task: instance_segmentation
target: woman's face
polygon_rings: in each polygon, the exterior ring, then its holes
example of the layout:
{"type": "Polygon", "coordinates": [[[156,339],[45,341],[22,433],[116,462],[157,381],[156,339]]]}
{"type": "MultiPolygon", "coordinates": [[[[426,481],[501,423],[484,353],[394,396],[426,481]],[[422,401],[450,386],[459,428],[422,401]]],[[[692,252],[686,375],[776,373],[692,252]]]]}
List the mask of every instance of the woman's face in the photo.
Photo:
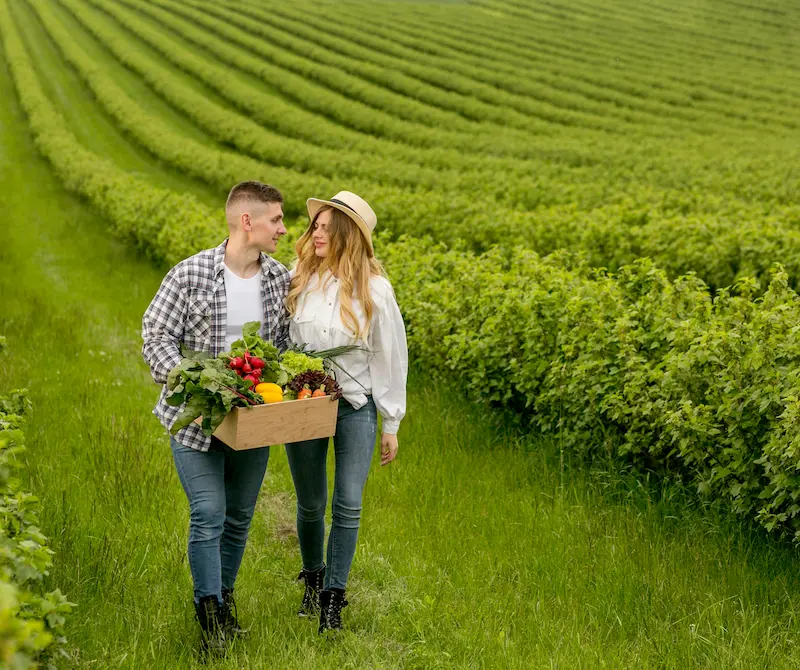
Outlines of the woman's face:
{"type": "Polygon", "coordinates": [[[329,252],[330,238],[329,229],[332,213],[329,209],[318,215],[312,229],[312,240],[314,244],[316,257],[326,258],[329,252]]]}

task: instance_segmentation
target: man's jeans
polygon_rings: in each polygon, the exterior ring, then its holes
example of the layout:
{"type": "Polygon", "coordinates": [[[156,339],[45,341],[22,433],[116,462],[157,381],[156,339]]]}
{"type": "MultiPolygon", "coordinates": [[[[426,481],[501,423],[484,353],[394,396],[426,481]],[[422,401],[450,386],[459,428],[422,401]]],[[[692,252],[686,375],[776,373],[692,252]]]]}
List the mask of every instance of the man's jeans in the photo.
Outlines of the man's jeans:
{"type": "Polygon", "coordinates": [[[211,450],[204,452],[182,446],[172,437],[171,445],[176,468],[190,505],[190,526],[188,552],[189,562],[194,584],[195,603],[205,596],[215,595],[220,601],[222,589],[232,590],[238,573],[258,495],[265,473],[269,457],[269,447],[240,451],[233,450],[216,438],[212,438],[211,450]]]}
{"type": "MultiPolygon", "coordinates": [[[[362,495],[369,471],[377,434],[377,413],[373,400],[370,396],[366,405],[357,411],[342,398],[339,403],[336,433],[333,439],[335,459],[335,472],[332,508],[332,525],[327,550],[327,566],[324,589],[336,588],[345,589],[356,546],[362,506],[362,495]]],[[[323,567],[325,525],[324,518],[327,502],[327,484],[326,465],[329,437],[286,445],[287,456],[297,495],[297,527],[303,564],[305,570],[314,571],[323,567]]]]}

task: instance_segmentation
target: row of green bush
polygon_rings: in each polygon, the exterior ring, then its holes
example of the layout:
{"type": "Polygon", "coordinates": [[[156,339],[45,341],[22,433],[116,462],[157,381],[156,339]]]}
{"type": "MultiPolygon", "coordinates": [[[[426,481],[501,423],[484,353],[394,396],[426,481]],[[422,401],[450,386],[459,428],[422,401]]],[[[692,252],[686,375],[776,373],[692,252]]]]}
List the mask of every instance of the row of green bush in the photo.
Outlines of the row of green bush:
{"type": "MultiPolygon", "coordinates": [[[[729,63],[741,63],[741,54],[730,54],[733,58],[719,59],[719,53],[699,41],[671,31],[660,31],[656,39],[642,39],[642,33],[653,31],[652,22],[642,22],[642,15],[636,15],[637,34],[619,32],[612,19],[597,26],[597,30],[586,31],[579,42],[553,29],[552,22],[569,22],[564,16],[541,19],[528,13],[521,19],[504,20],[501,39],[498,31],[487,30],[487,21],[465,13],[457,34],[443,16],[427,21],[431,29],[443,32],[450,45],[502,63],[519,65],[520,59],[534,67],[542,63],[561,66],[567,71],[579,70],[590,80],[614,89],[629,91],[633,94],[661,100],[672,106],[695,107],[702,113],[712,111],[722,117],[731,117],[731,96],[746,109],[751,103],[766,103],[762,110],[769,111],[772,102],[785,106],[787,99],[780,81],[784,72],[760,69],[756,78],[744,66],[732,72],[729,63]],[[705,57],[706,68],[686,73],[686,57],[693,59],[705,57]],[[613,45],[616,56],[612,62],[607,58],[608,50],[613,45]],[[533,44],[531,33],[539,38],[533,44]]],[[[502,3],[482,0],[479,12],[508,10],[502,3]]],[[[396,17],[383,15],[390,21],[396,17]]]]}
{"type": "MultiPolygon", "coordinates": [[[[450,103],[448,112],[396,94],[339,70],[324,67],[306,59],[276,49],[260,40],[244,38],[239,31],[228,32],[220,22],[190,11],[187,16],[193,21],[207,26],[229,39],[238,34],[236,42],[247,46],[245,51],[228,47],[227,40],[219,40],[147,2],[124,0],[145,14],[172,28],[193,44],[201,44],[228,65],[257,76],[290,98],[297,100],[305,108],[366,133],[421,147],[450,147],[461,152],[523,157],[533,156],[525,141],[529,133],[544,134],[561,124],[621,134],[617,125],[605,118],[551,108],[550,118],[525,116],[511,110],[503,111],[483,104],[484,124],[479,128],[456,115],[457,105],[450,103]],[[436,117],[438,121],[436,129],[420,124],[424,114],[429,125],[436,117]],[[404,113],[412,115],[417,123],[408,123],[400,120],[404,113]],[[446,122],[454,115],[459,120],[446,122]]],[[[478,106],[478,101],[470,100],[465,104],[478,106]]],[[[180,9],[179,4],[171,4],[172,9],[180,9]]]]}
{"type": "MultiPolygon", "coordinates": [[[[719,155],[720,145],[693,142],[690,147],[647,136],[626,138],[598,133],[589,138],[561,134],[532,136],[528,142],[537,160],[523,161],[464,155],[451,150],[404,147],[382,139],[352,132],[326,119],[286,105],[273,95],[259,94],[229,77],[230,70],[167,40],[150,23],[118,5],[102,0],[91,1],[168,60],[267,127],[308,142],[303,148],[285,138],[255,143],[249,131],[236,145],[238,149],[274,164],[291,166],[299,170],[324,170],[327,176],[367,177],[376,182],[467,194],[473,199],[488,195],[510,209],[531,209],[537,206],[575,202],[586,208],[627,196],[642,200],[650,192],[662,192],[667,189],[708,193],[750,201],[787,203],[796,202],[797,178],[790,172],[791,156],[759,139],[758,148],[742,142],[742,156],[725,148],[723,161],[703,158],[709,150],[719,155]],[[319,145],[336,150],[320,156],[319,145]],[[277,157],[273,144],[286,149],[277,157]],[[261,153],[252,153],[256,145],[261,153]]],[[[214,136],[218,135],[212,123],[205,123],[189,110],[190,116],[214,136]]],[[[297,90],[305,100],[307,87],[318,88],[308,83],[297,90]]],[[[237,116],[250,129],[253,121],[237,116]]],[[[494,219],[503,218],[503,211],[492,213],[494,219]]],[[[222,127],[229,131],[230,121],[222,127]]]]}
{"type": "Polygon", "coordinates": [[[330,91],[299,76],[271,65],[240,50],[231,48],[170,14],[146,3],[127,3],[104,0],[88,0],[93,5],[100,8],[172,63],[222,95],[236,107],[267,127],[332,148],[343,148],[368,155],[387,150],[387,139],[392,141],[393,155],[412,163],[427,163],[418,154],[419,148],[427,149],[425,157],[449,151],[462,158],[461,152],[523,158],[536,154],[527,143],[511,137],[492,141],[479,135],[449,132],[403,121],[330,91]],[[230,76],[232,66],[262,80],[275,92],[260,91],[230,76]],[[181,37],[179,42],[170,43],[164,32],[153,27],[153,23],[181,37]],[[185,43],[198,45],[215,58],[200,56],[185,43]]]}
{"type": "MultiPolygon", "coordinates": [[[[157,4],[211,31],[220,37],[219,43],[236,45],[284,69],[385,113],[436,128],[472,133],[474,145],[476,134],[482,135],[503,133],[505,127],[539,134],[549,127],[541,121],[571,126],[593,128],[621,135],[625,129],[624,123],[606,114],[592,115],[531,98],[527,100],[527,113],[523,113],[513,108],[485,102],[471,94],[465,95],[400,74],[395,66],[387,68],[376,67],[367,62],[337,57],[330,50],[320,47],[315,40],[307,42],[281,30],[280,25],[266,19],[267,13],[253,19],[203,3],[187,5],[169,0],[155,0],[157,4]]],[[[377,127],[385,135],[385,120],[377,127]]],[[[412,129],[413,135],[418,135],[421,129],[412,129]]],[[[340,111],[350,117],[349,109],[340,111]]],[[[405,135],[398,135],[397,139],[405,140],[405,135]]]]}
{"type": "MultiPolygon", "coordinates": [[[[508,161],[466,161],[453,151],[419,153],[384,143],[379,147],[372,142],[366,153],[354,150],[350,135],[347,149],[326,147],[298,128],[297,120],[290,112],[285,121],[268,124],[280,132],[272,132],[246,116],[219,104],[198,92],[185,81],[142,52],[141,46],[130,41],[110,19],[73,0],[61,0],[62,5],[121,62],[140,76],[158,95],[187,116],[213,138],[270,164],[288,167],[304,173],[413,188],[481,193],[491,197],[494,192],[506,193],[513,189],[516,198],[524,198],[527,193],[541,191],[541,177],[534,179],[525,178],[524,173],[530,166],[512,168],[508,161]],[[298,134],[299,139],[287,135],[298,134]]],[[[231,79],[227,70],[202,63],[188,53],[174,53],[181,66],[194,75],[204,72],[205,84],[213,82],[218,92],[228,99],[243,100],[248,106],[252,91],[231,79]]],[[[146,25],[131,14],[118,20],[156,41],[146,25]]],[[[323,139],[327,138],[329,129],[323,121],[323,139]]],[[[268,99],[263,104],[273,106],[268,99]]],[[[272,112],[277,116],[280,108],[272,112]]]]}
{"type": "MultiPolygon", "coordinates": [[[[574,208],[539,211],[535,217],[515,212],[500,213],[496,222],[482,221],[480,210],[470,219],[468,201],[449,201],[436,212],[431,200],[416,200],[421,209],[417,216],[405,193],[364,184],[355,188],[374,202],[381,202],[382,226],[397,235],[402,231],[452,240],[460,238],[478,250],[497,243],[513,244],[506,232],[513,228],[521,241],[529,241],[540,253],[565,248],[584,251],[591,265],[616,268],[638,257],[651,256],[673,276],[694,270],[714,287],[730,285],[740,274],[766,275],[771,259],[782,258],[794,276],[800,276],[800,233],[776,221],[763,221],[751,211],[741,211],[740,218],[759,222],[735,225],[714,215],[685,217],[666,210],[678,210],[682,203],[663,203],[658,207],[627,204],[607,207],[587,213],[574,208]],[[426,221],[431,218],[436,224],[413,225],[414,220],[426,221]]],[[[115,120],[117,124],[160,159],[226,193],[232,183],[254,177],[278,184],[287,194],[286,213],[301,216],[307,194],[336,192],[334,181],[261,164],[237,153],[213,149],[193,140],[176,135],[166,124],[140,107],[107,74],[103,64],[88,56],[41,0],[30,0],[50,36],[68,61],[85,80],[102,106],[115,120]]]]}
{"type": "MultiPolygon", "coordinates": [[[[774,259],[782,260],[795,277],[800,276],[800,234],[781,219],[769,218],[752,206],[730,212],[730,219],[719,217],[727,203],[713,203],[710,214],[684,216],[686,202],[678,198],[655,205],[625,203],[584,212],[575,207],[542,209],[534,215],[502,209],[487,212],[484,203],[455,195],[409,198],[409,193],[387,187],[355,183],[355,189],[381,207],[381,228],[396,236],[404,232],[419,235],[429,234],[440,240],[461,241],[474,250],[483,250],[494,244],[532,246],[541,254],[564,248],[584,252],[590,265],[617,268],[639,257],[650,256],[673,276],[693,270],[714,288],[730,285],[743,273],[764,277],[774,259]]],[[[160,159],[214,187],[222,195],[237,181],[253,178],[275,183],[287,194],[286,210],[289,215],[302,215],[307,195],[338,191],[333,180],[268,166],[234,152],[218,150],[177,134],[157,117],[145,111],[111,79],[102,63],[88,56],[63,24],[49,10],[43,0],[30,0],[50,36],[68,61],[85,80],[102,106],[124,130],[160,159]]],[[[687,203],[696,209],[714,202],[708,197],[700,203],[687,203]]],[[[64,0],[70,9],[74,2],[64,0]]]]}
{"type": "Polygon", "coordinates": [[[169,261],[189,255],[198,246],[211,246],[227,230],[221,212],[213,212],[189,195],[179,195],[169,190],[155,187],[141,177],[120,171],[114,164],[85,149],[69,131],[63,118],[56,111],[42,89],[29,57],[15,28],[6,0],[0,1],[0,30],[8,64],[20,102],[27,116],[30,129],[37,147],[50,162],[59,178],[67,189],[86,198],[114,225],[116,232],[152,257],[169,261]]]}
{"type": "Polygon", "coordinates": [[[757,520],[767,528],[800,536],[800,451],[798,445],[800,421],[800,296],[790,288],[785,270],[776,268],[761,298],[756,280],[742,279],[732,291],[721,291],[712,300],[707,285],[692,275],[673,280],[645,259],[609,275],[559,254],[543,258],[523,248],[508,254],[496,250],[480,256],[434,247],[431,241],[409,238],[383,248],[383,259],[389,269],[408,324],[410,346],[419,365],[451,378],[455,375],[474,398],[491,402],[516,412],[531,428],[559,438],[565,449],[582,456],[600,452],[627,458],[642,467],[670,467],[684,473],[702,492],[726,500],[732,509],[757,520]]]}
{"type": "MultiPolygon", "coordinates": [[[[25,670],[38,667],[53,668],[56,661],[67,657],[66,640],[63,634],[65,619],[74,605],[58,590],[44,593],[43,582],[52,564],[52,550],[47,547],[47,539],[38,528],[37,513],[38,499],[23,490],[18,474],[25,445],[23,429],[26,415],[30,410],[30,402],[24,389],[0,395],[0,667],[10,670],[25,670]]],[[[0,336],[0,354],[6,341],[0,336]]]]}
{"type": "MultiPolygon", "coordinates": [[[[555,76],[544,69],[531,68],[524,78],[520,77],[518,65],[509,64],[508,71],[487,70],[484,58],[470,57],[446,58],[399,45],[394,40],[375,36],[371,31],[358,31],[358,21],[343,20],[334,34],[325,30],[334,13],[334,9],[323,6],[313,12],[304,7],[282,3],[252,5],[225,1],[221,11],[220,4],[193,0],[190,4],[238,24],[240,15],[255,19],[250,28],[260,35],[267,21],[277,30],[267,35],[275,43],[371,80],[379,84],[410,95],[426,95],[430,104],[442,104],[441,91],[452,91],[475,98],[491,105],[498,105],[538,117],[542,112],[541,100],[555,107],[613,118],[622,123],[647,123],[651,127],[677,128],[698,116],[656,101],[630,96],[589,84],[568,74],[555,76]],[[430,90],[420,91],[419,82],[430,84],[430,90]],[[303,42],[291,39],[292,35],[303,38],[303,42]],[[398,78],[398,72],[405,73],[405,79],[398,78]],[[381,69],[364,66],[367,62],[381,69]],[[313,48],[315,44],[325,48],[313,48]]],[[[480,119],[477,108],[473,118],[480,119]]],[[[465,114],[473,112],[467,107],[465,114]]]]}

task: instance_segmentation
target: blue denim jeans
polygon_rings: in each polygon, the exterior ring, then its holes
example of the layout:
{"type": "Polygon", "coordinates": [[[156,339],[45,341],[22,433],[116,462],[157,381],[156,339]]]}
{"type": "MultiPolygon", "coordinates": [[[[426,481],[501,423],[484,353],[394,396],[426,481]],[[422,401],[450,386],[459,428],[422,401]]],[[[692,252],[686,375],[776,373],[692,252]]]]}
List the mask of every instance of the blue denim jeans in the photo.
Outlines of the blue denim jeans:
{"type": "Polygon", "coordinates": [[[172,437],[171,445],[176,468],[190,505],[190,522],[188,555],[194,586],[195,603],[205,596],[215,595],[220,601],[222,589],[233,589],[244,551],[257,498],[267,467],[269,456],[269,447],[240,451],[235,451],[214,437],[208,453],[182,446],[172,437]]]}
{"type": "MultiPolygon", "coordinates": [[[[334,487],[332,505],[332,524],[327,549],[327,567],[324,584],[325,589],[336,588],[345,589],[355,551],[362,507],[362,495],[369,471],[377,435],[377,411],[370,396],[366,405],[357,411],[344,399],[339,401],[336,433],[333,439],[335,462],[334,487]]],[[[324,567],[325,514],[327,503],[327,478],[326,467],[329,438],[286,444],[287,456],[297,495],[297,528],[304,569],[313,571],[324,567]]]]}

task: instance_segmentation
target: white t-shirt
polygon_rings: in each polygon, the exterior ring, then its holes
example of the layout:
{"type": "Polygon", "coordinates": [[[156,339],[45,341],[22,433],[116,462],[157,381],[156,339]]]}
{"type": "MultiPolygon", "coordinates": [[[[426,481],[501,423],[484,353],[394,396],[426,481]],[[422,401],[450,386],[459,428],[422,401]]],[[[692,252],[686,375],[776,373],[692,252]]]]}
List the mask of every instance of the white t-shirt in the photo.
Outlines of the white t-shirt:
{"type": "Polygon", "coordinates": [[[261,292],[262,273],[258,271],[253,277],[246,279],[239,277],[224,264],[224,277],[227,305],[225,348],[229,351],[234,341],[242,338],[242,328],[245,323],[255,321],[263,322],[263,306],[261,292]]]}

